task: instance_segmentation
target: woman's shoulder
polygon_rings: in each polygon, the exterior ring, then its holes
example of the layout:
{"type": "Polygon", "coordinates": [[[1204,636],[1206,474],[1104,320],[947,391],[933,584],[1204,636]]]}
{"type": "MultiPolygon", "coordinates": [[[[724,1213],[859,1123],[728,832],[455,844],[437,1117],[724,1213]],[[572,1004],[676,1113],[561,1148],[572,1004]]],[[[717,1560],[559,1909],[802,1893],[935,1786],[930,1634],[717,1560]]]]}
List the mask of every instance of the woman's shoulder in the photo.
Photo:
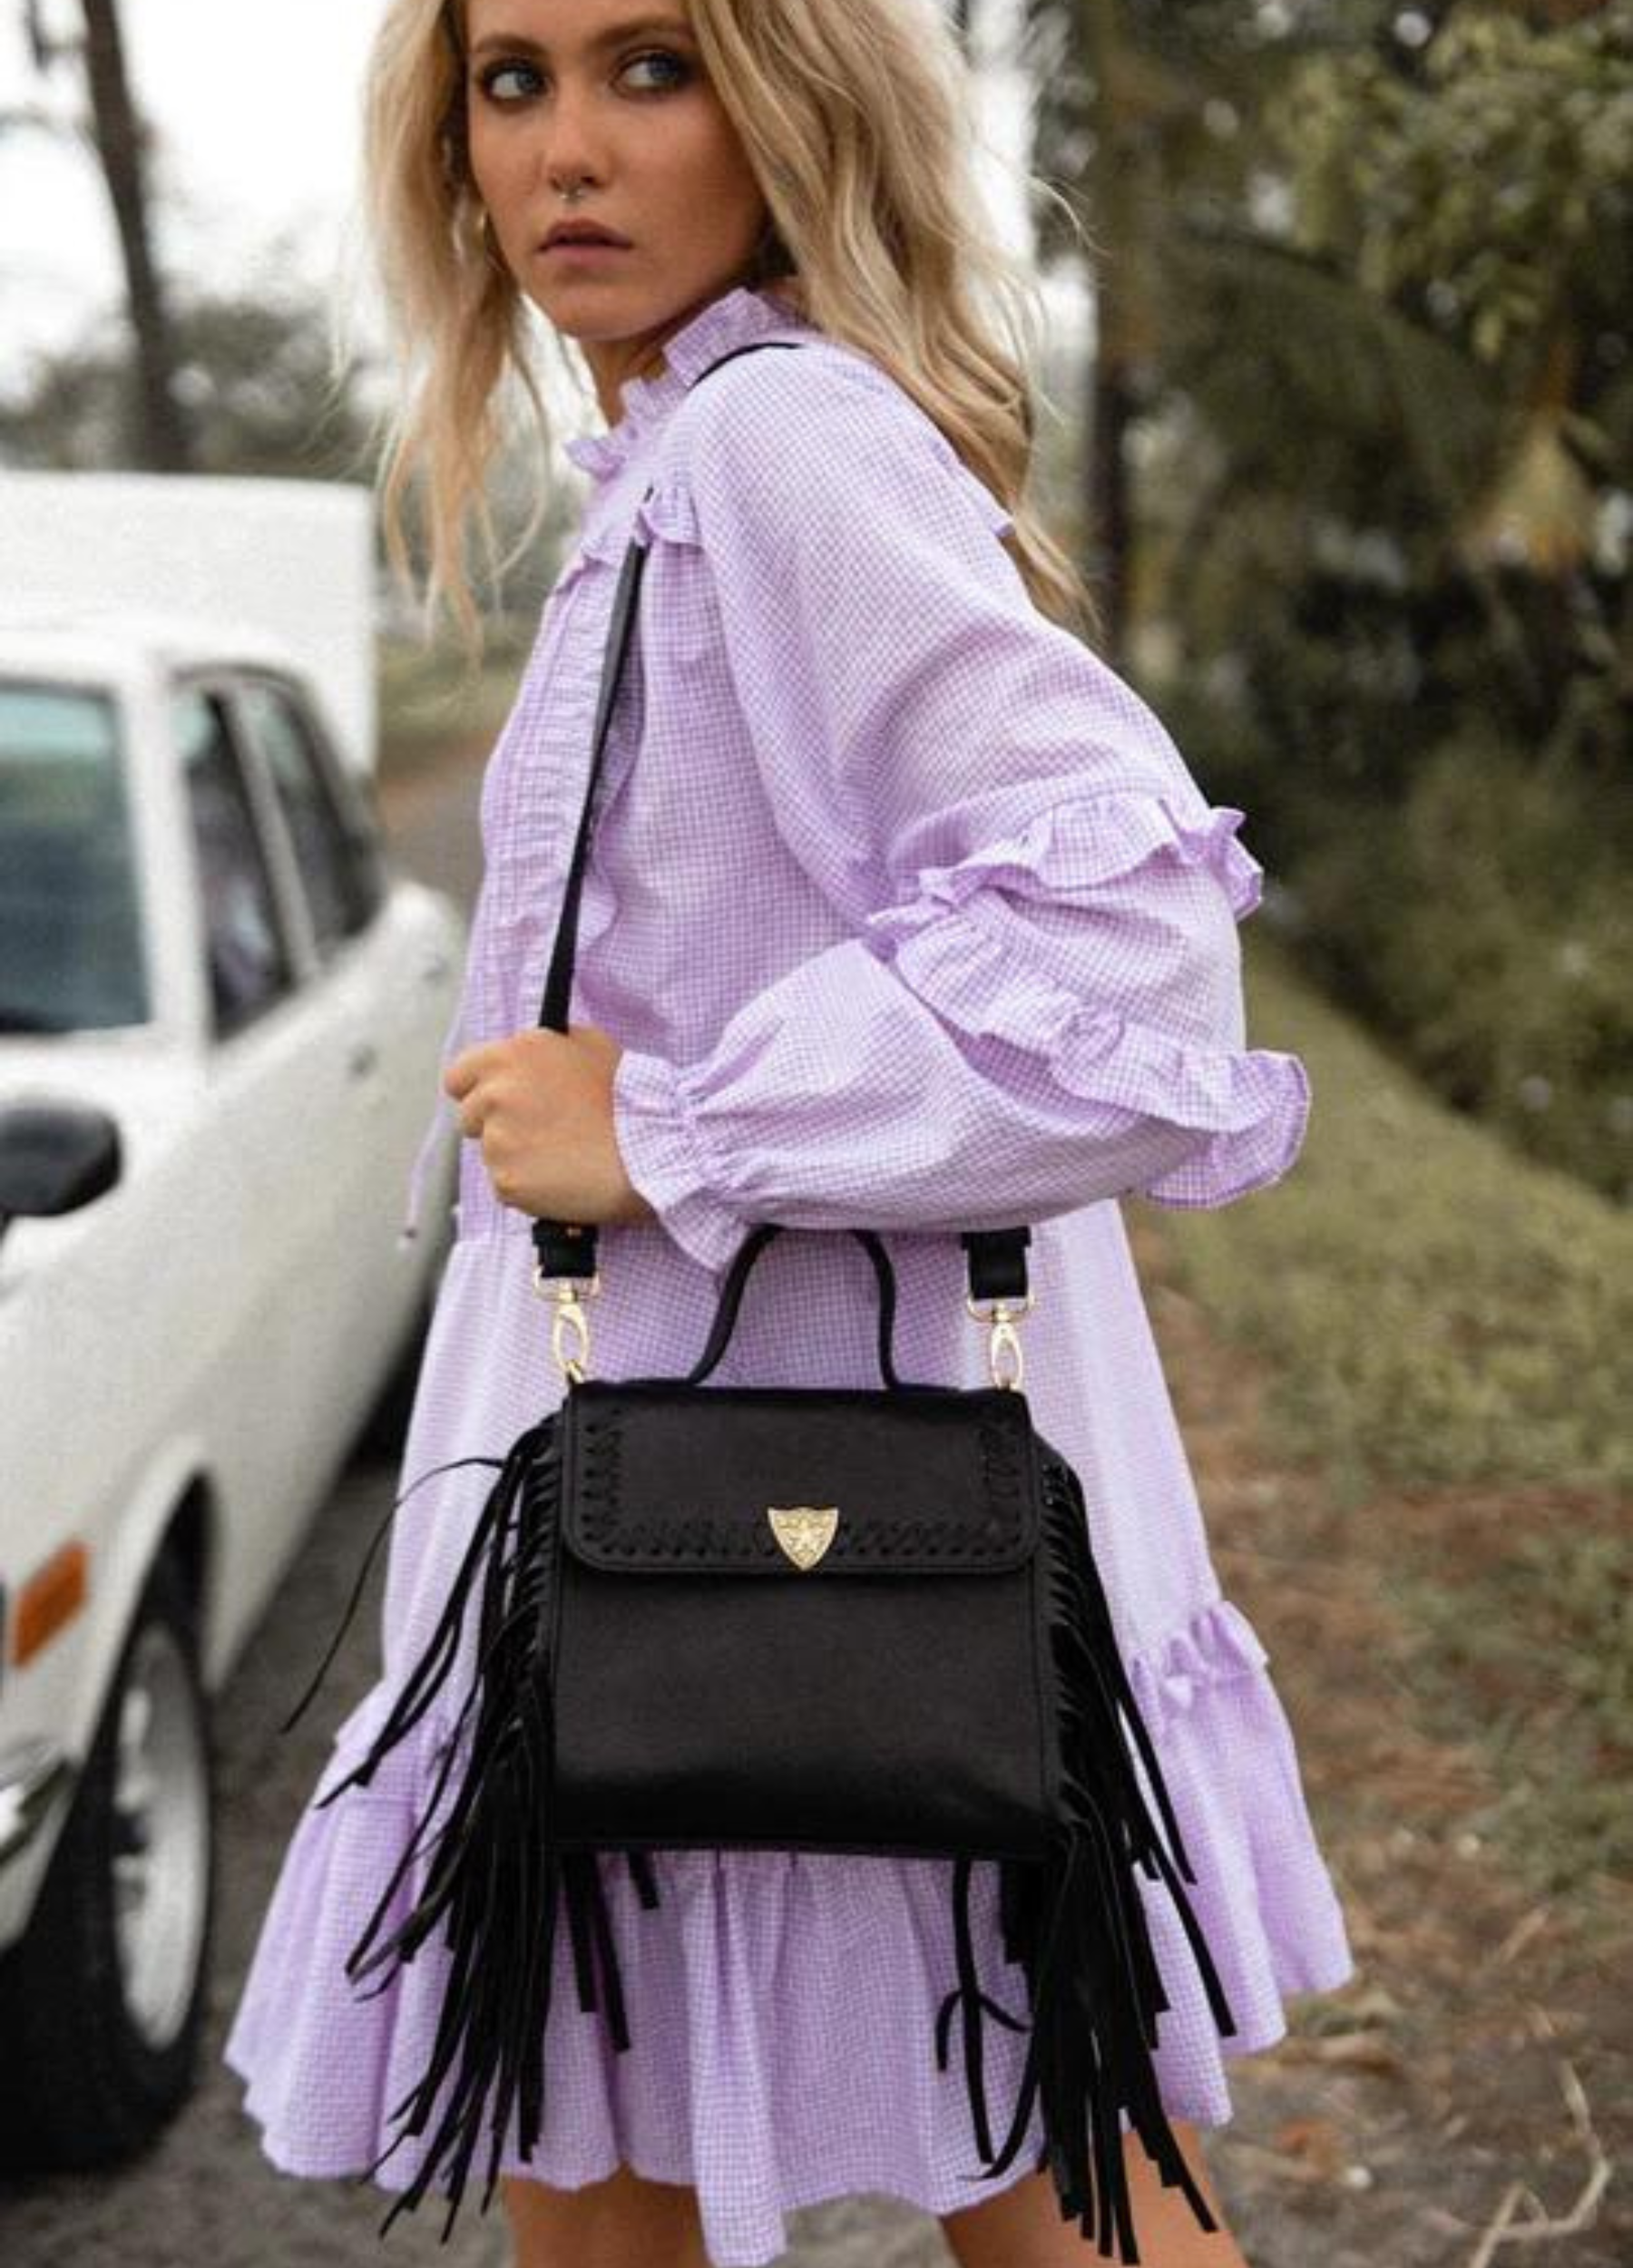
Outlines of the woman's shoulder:
{"type": "Polygon", "coordinates": [[[818,420],[823,425],[896,426],[906,432],[919,423],[935,430],[904,386],[865,352],[813,327],[792,325],[698,374],[676,412],[671,430],[680,451],[695,462],[712,460],[736,445],[765,451],[789,445],[792,420],[818,420]]]}
{"type": "Polygon", "coordinates": [[[809,513],[822,519],[867,502],[886,474],[893,491],[907,477],[972,495],[994,533],[1009,529],[1012,516],[965,466],[942,429],[904,385],[865,352],[813,327],[795,327],[783,335],[792,343],[741,353],[696,379],[670,418],[654,473],[659,488],[685,496],[698,526],[739,519],[745,508],[809,513]]]}

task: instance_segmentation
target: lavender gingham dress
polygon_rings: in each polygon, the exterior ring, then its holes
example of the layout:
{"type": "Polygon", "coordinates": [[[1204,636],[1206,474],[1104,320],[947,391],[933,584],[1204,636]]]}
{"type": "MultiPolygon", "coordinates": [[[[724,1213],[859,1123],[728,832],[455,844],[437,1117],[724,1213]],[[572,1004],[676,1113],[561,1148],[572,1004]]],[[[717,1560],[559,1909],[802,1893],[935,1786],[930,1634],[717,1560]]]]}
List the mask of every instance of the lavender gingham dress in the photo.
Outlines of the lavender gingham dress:
{"type": "MultiPolygon", "coordinates": [[[[658,1217],[602,1227],[591,1370],[606,1378],[687,1369],[705,1339],[724,1265],[758,1218],[787,1225],[755,1268],[718,1382],[876,1385],[875,1282],[852,1225],[885,1232],[899,1280],[895,1357],[905,1376],[986,1384],[985,1334],[968,1315],[959,1228],[1032,1224],[1024,1382],[1036,1423],[1080,1471],[1117,1633],[1199,1878],[1192,1897],[1240,2029],[1221,2043],[1164,1891],[1144,1890],[1169,1993],[1156,2063],[1169,2115],[1217,2126],[1232,2115],[1224,2062],[1285,2034],[1284,1994],[1336,1988],[1354,1973],[1342,1913],[1310,1826],[1290,1730],[1250,1622],[1221,1594],[1116,1199],[1215,1207],[1276,1180],[1299,1151],[1310,1096],[1296,1057],[1246,1046],[1237,924],[1257,904],[1263,871],[1237,837],[1239,810],[1209,807],[1153,713],[1090,649],[1036,611],[999,536],[1009,517],[896,383],[769,296],[738,287],[708,303],[667,341],[660,376],[625,384],[618,425],[567,445],[593,490],[483,787],[484,876],[447,1051],[534,1026],[582,796],[611,592],[632,525],[650,540],[636,648],[611,732],[582,908],[572,1016],[621,1041],[613,1113],[625,1166],[658,1217]],[[807,340],[802,352],[744,356],[688,394],[709,362],[762,336],[807,340]]],[[[934,2014],[956,1979],[945,1860],[696,1850],[655,1854],[662,1903],[646,1911],[621,1861],[603,1866],[633,2039],[621,2056],[579,2006],[559,1931],[543,2143],[504,2168],[572,2188],[616,2168],[697,2186],[711,2259],[751,2268],[785,2249],[787,2210],[852,2192],[884,2192],[942,2214],[1032,2170],[1029,2146],[997,2185],[980,2185],[960,2058],[936,2068],[934,2014]]],[[[357,2175],[378,2156],[428,2054],[440,1985],[438,1937],[388,1987],[349,1987],[342,1967],[409,1835],[461,1686],[373,1779],[297,1822],[225,2048],[273,2164],[298,2175],[357,2175]]],[[[405,1451],[402,1486],[435,1462],[503,1452],[561,1395],[525,1215],[498,1203],[471,1141],[463,1143],[456,1221],[405,1451]]],[[[340,1726],[317,1794],[352,1767],[435,1622],[492,1474],[480,1465],[425,1481],[396,1514],[385,1594],[382,1678],[340,1726]]],[[[986,1991],[1023,2013],[1022,1975],[1001,1959],[995,1867],[976,1867],[973,1911],[986,1991]]],[[[987,2027],[994,2102],[1013,2102],[1025,2035],[987,2027]]],[[[440,1098],[414,1172],[410,1227],[428,1157],[455,1114],[440,1098]]],[[[374,2175],[400,2190],[418,2167],[408,2136],[374,2175]]]]}

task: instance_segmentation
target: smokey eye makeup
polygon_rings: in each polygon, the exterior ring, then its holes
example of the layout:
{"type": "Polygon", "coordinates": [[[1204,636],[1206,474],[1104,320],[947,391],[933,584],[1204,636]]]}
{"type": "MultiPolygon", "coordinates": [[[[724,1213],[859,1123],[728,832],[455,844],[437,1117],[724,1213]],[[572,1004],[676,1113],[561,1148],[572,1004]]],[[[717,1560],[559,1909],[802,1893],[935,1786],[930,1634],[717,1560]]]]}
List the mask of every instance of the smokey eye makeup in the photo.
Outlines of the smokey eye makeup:
{"type": "MultiPolygon", "coordinates": [[[[480,67],[474,80],[482,93],[497,107],[509,108],[533,98],[541,90],[545,74],[534,62],[518,57],[496,59],[480,67]]],[[[620,67],[619,77],[650,65],[662,66],[656,83],[636,87],[637,93],[660,95],[677,91],[689,83],[696,73],[689,60],[673,49],[650,48],[627,58],[620,67]]]]}

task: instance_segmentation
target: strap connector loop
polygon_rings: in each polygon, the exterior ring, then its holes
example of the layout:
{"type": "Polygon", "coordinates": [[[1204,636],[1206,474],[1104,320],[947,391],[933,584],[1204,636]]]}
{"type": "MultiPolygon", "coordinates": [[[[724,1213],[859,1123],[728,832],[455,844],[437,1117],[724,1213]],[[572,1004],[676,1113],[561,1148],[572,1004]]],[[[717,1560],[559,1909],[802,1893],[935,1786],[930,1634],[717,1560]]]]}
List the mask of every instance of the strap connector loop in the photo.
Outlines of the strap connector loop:
{"type": "Polygon", "coordinates": [[[578,1294],[581,1285],[589,1297],[600,1295],[601,1278],[599,1270],[590,1277],[544,1276],[540,1260],[534,1259],[532,1283],[539,1296],[555,1301],[552,1325],[552,1354],[564,1378],[575,1384],[587,1379],[591,1336],[589,1318],[578,1294]],[[576,1346],[569,1350],[569,1336],[576,1338],[576,1346]]]}
{"type": "Polygon", "coordinates": [[[968,1293],[963,1299],[967,1310],[976,1320],[989,1325],[988,1354],[989,1373],[995,1386],[1018,1390],[1023,1383],[1024,1354],[1014,1324],[1018,1317],[1031,1311],[1036,1303],[1035,1292],[1029,1288],[1022,1304],[1018,1307],[1011,1298],[995,1298],[987,1310],[968,1293]],[[1005,1368],[1006,1359],[1013,1367],[1005,1368]]]}

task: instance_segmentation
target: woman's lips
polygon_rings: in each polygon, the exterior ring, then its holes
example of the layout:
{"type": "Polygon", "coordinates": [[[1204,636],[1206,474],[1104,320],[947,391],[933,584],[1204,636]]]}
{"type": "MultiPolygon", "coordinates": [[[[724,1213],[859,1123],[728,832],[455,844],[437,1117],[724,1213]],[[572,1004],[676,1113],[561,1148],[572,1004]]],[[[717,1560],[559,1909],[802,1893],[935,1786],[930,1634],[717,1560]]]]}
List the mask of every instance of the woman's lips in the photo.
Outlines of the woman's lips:
{"type": "Polygon", "coordinates": [[[541,249],[547,255],[555,258],[567,257],[592,258],[611,256],[632,249],[630,245],[600,239],[568,239],[543,245],[541,249]]]}

